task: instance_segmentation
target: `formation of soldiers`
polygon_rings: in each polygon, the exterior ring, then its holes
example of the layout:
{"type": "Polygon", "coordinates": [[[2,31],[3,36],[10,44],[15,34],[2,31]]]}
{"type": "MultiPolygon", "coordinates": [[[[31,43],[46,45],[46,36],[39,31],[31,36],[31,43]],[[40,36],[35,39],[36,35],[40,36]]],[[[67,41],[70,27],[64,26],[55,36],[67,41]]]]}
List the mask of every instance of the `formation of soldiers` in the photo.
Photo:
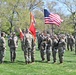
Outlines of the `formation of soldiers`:
{"type": "Polygon", "coordinates": [[[41,42],[39,41],[40,42],[40,45],[39,45],[40,47],[38,47],[40,49],[41,57],[43,62],[45,60],[45,55],[46,55],[47,62],[50,62],[50,57],[52,53],[52,56],[53,56],[53,63],[55,63],[56,62],[56,55],[58,53],[58,56],[59,56],[59,61],[60,61],[60,63],[63,63],[63,56],[64,56],[64,52],[66,48],[65,36],[64,35],[59,35],[59,37],[57,35],[54,34],[54,35],[50,36],[51,35],[44,32],[44,33],[40,34],[40,39],[42,39],[42,41],[41,42]],[[42,38],[41,38],[42,37],[42,38]]]}
{"type": "MultiPolygon", "coordinates": [[[[25,38],[21,39],[21,46],[22,50],[24,53],[25,63],[27,64],[35,62],[35,56],[36,44],[38,41],[38,49],[39,49],[42,62],[47,61],[49,63],[52,56],[53,58],[53,63],[56,63],[57,54],[58,52],[59,62],[62,63],[63,63],[64,59],[64,53],[66,49],[73,51],[74,49],[75,44],[75,40],[73,36],[71,35],[67,35],[67,36],[63,34],[57,34],[59,35],[54,34],[50,35],[49,33],[44,31],[45,32],[40,33],[37,38],[37,42],[35,42],[33,37],[29,31],[28,29],[24,30],[23,31],[24,37],[25,38]]],[[[13,62],[15,61],[16,57],[16,52],[18,45],[18,37],[17,37],[15,32],[12,32],[10,35],[9,39],[8,37],[8,45],[10,49],[10,61],[13,62]]],[[[5,54],[6,48],[6,44],[4,36],[5,36],[4,32],[1,33],[0,42],[0,63],[3,63],[4,61],[5,54]]]]}
{"type": "Polygon", "coordinates": [[[62,63],[63,63],[64,59],[63,61],[64,57],[64,54],[65,50],[69,50],[74,51],[75,47],[75,38],[71,35],[67,34],[69,35],[61,34],[57,34],[59,35],[53,34],[51,35],[46,32],[43,32],[39,34],[38,39],[38,48],[40,51],[42,61],[44,61],[46,57],[48,63],[50,60],[51,54],[53,58],[53,63],[55,63],[57,59],[56,60],[57,54],[58,52],[59,62],[62,63]]]}

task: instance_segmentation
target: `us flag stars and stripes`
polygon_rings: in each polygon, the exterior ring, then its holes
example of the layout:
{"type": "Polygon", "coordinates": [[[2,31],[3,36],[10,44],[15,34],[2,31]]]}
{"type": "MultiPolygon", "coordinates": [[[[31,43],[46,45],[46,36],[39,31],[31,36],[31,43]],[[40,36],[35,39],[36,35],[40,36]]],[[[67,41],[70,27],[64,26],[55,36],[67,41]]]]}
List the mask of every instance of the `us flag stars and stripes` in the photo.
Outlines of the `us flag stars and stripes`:
{"type": "Polygon", "coordinates": [[[44,9],[44,16],[45,24],[54,24],[58,26],[60,26],[61,22],[63,22],[63,21],[58,14],[55,14],[51,13],[46,9],[44,9]]]}

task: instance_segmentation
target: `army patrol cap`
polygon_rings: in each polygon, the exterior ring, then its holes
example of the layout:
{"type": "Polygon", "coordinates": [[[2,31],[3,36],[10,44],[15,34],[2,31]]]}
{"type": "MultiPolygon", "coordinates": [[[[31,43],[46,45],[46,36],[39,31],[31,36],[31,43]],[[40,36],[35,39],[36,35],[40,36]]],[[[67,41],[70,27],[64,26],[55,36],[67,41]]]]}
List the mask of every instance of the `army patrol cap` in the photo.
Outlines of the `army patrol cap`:
{"type": "Polygon", "coordinates": [[[5,34],[5,32],[1,32],[1,36],[4,36],[5,34]]]}
{"type": "Polygon", "coordinates": [[[12,32],[13,35],[15,35],[15,32],[12,32]]]}

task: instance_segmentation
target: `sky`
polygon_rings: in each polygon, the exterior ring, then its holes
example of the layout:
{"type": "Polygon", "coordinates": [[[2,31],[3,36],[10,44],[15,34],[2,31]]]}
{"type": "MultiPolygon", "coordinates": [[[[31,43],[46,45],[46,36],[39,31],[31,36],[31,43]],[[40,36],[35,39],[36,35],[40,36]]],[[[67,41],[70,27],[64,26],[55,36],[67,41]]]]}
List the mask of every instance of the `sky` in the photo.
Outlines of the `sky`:
{"type": "MultiPolygon", "coordinates": [[[[61,9],[64,14],[66,15],[70,15],[71,13],[67,10],[66,6],[59,2],[58,3],[57,7],[56,5],[55,8],[57,10],[59,10],[59,8],[63,8],[61,9]]],[[[44,4],[46,7],[47,9],[46,3],[50,1],[56,1],[57,3],[57,0],[44,0],[44,4]]]]}

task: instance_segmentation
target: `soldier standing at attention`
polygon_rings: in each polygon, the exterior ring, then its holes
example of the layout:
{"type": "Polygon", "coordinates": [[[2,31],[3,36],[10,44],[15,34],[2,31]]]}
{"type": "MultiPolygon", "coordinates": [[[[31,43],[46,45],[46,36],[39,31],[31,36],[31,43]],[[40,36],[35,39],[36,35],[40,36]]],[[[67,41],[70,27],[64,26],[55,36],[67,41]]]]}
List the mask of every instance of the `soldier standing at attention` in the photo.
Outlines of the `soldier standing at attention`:
{"type": "Polygon", "coordinates": [[[42,63],[45,59],[46,49],[46,38],[44,38],[41,43],[40,49],[40,53],[42,61],[42,63]]]}
{"type": "Polygon", "coordinates": [[[3,63],[4,61],[5,52],[6,48],[6,44],[5,37],[4,39],[5,33],[3,32],[1,32],[0,43],[0,63],[3,63]]]}
{"type": "Polygon", "coordinates": [[[56,61],[56,55],[58,51],[58,40],[57,35],[53,35],[53,40],[52,38],[53,41],[52,46],[52,50],[53,62],[54,64],[56,61]]]}
{"type": "Polygon", "coordinates": [[[15,33],[16,32],[13,32],[8,40],[8,45],[10,48],[10,58],[11,62],[14,62],[16,57],[16,50],[18,46],[18,39],[15,33]]]}
{"type": "Polygon", "coordinates": [[[47,35],[45,31],[42,32],[42,38],[41,36],[42,40],[40,46],[40,54],[42,61],[43,62],[44,62],[46,53],[46,39],[47,35]]]}
{"type": "Polygon", "coordinates": [[[46,54],[47,62],[50,62],[50,58],[52,49],[52,39],[50,38],[50,34],[47,35],[46,44],[46,54]]]}
{"type": "Polygon", "coordinates": [[[75,46],[75,40],[73,36],[71,34],[70,36],[70,41],[69,39],[70,45],[70,50],[73,51],[75,46]]]}
{"type": "Polygon", "coordinates": [[[64,63],[63,62],[64,53],[66,48],[66,44],[65,40],[64,35],[61,35],[58,42],[58,54],[60,63],[64,63]]]}
{"type": "Polygon", "coordinates": [[[32,44],[33,38],[31,34],[30,34],[28,29],[26,29],[26,30],[23,41],[24,41],[24,55],[26,64],[32,63],[31,62],[31,56],[32,44]]]}

